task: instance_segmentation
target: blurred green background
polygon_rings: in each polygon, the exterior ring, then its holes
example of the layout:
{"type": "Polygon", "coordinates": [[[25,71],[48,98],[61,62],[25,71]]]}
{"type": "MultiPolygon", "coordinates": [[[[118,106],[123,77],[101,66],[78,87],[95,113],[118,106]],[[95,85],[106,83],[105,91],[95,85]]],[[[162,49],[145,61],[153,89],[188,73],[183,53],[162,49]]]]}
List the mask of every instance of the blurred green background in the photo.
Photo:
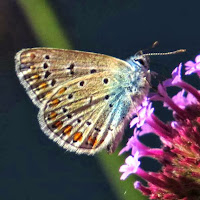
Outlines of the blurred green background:
{"type": "MultiPolygon", "coordinates": [[[[200,1],[150,1],[128,0],[124,1],[116,0],[99,1],[87,0],[0,0],[0,87],[1,91],[0,106],[0,200],[56,200],[78,199],[97,200],[104,199],[115,200],[146,199],[133,189],[134,176],[130,176],[126,181],[120,181],[118,169],[124,162],[125,156],[117,156],[119,151],[125,144],[133,130],[125,130],[124,142],[114,155],[108,155],[104,152],[94,156],[79,156],[72,153],[66,152],[51,141],[40,130],[37,118],[38,109],[34,106],[17,79],[14,66],[14,54],[22,48],[41,46],[74,49],[101,53],[124,59],[143,49],[150,47],[153,42],[157,40],[161,43],[153,52],[165,52],[182,48],[186,48],[188,53],[170,56],[152,58],[151,69],[168,77],[170,76],[171,70],[181,62],[191,59],[200,52],[199,5],[200,1]]],[[[157,164],[148,160],[143,164],[143,168],[155,171],[159,168],[157,164]]],[[[159,146],[159,142],[155,137],[150,137],[149,142],[159,146]]],[[[168,116],[157,113],[164,121],[168,120],[168,116]]]]}

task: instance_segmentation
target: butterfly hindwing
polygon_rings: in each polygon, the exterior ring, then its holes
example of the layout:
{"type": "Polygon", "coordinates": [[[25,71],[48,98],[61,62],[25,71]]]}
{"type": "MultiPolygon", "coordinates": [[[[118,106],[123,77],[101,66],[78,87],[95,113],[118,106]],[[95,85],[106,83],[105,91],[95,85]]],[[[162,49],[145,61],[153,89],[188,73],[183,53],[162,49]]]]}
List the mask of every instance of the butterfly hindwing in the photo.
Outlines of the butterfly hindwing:
{"type": "Polygon", "coordinates": [[[120,88],[120,83],[115,78],[111,78],[108,72],[101,72],[97,77],[92,74],[84,77],[84,82],[80,77],[63,84],[41,108],[39,115],[39,120],[43,131],[52,139],[56,141],[59,145],[68,150],[80,153],[92,154],[104,148],[113,141],[119,130],[118,129],[122,122],[121,118],[126,116],[127,111],[130,107],[131,99],[124,101],[124,96],[125,94],[123,88],[120,88]],[[103,79],[107,76],[110,77],[108,83],[104,83],[103,79]]]}

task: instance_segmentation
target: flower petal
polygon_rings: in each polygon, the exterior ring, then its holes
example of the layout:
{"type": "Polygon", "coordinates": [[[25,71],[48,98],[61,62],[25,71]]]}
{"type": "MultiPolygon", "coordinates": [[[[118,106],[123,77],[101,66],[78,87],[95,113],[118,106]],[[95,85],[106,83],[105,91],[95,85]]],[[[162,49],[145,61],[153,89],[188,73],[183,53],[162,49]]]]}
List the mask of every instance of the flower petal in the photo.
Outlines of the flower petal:
{"type": "Polygon", "coordinates": [[[176,69],[172,72],[173,82],[172,80],[172,85],[174,85],[182,81],[181,78],[181,71],[182,65],[181,62],[177,68],[174,68],[176,69]]]}
{"type": "Polygon", "coordinates": [[[119,170],[120,172],[124,172],[123,173],[120,178],[121,180],[125,180],[130,174],[136,173],[140,164],[140,161],[138,160],[139,156],[139,152],[137,151],[134,156],[135,157],[131,156],[128,156],[125,161],[125,165],[122,165],[119,170]]]}
{"type": "Polygon", "coordinates": [[[195,62],[198,63],[200,62],[200,55],[197,55],[195,59],[195,62]]]}

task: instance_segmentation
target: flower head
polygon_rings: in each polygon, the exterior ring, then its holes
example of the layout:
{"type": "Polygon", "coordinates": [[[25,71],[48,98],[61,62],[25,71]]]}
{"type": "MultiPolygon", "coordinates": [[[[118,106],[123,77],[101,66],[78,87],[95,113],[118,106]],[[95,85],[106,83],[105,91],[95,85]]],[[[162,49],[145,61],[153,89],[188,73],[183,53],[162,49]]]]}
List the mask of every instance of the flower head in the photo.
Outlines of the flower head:
{"type": "Polygon", "coordinates": [[[138,107],[137,112],[137,117],[136,115],[130,123],[130,126],[131,128],[136,125],[138,128],[142,126],[147,118],[151,115],[152,112],[153,114],[154,108],[153,110],[152,105],[149,101],[148,98],[145,98],[141,105],[141,106],[138,107]]]}
{"type": "MultiPolygon", "coordinates": [[[[134,173],[147,181],[148,186],[143,186],[143,184],[138,181],[134,182],[134,187],[139,190],[145,195],[149,196],[150,199],[171,200],[196,200],[200,199],[200,93],[196,88],[181,79],[181,71],[182,65],[180,64],[172,73],[172,78],[171,78],[158,85],[158,92],[149,99],[145,99],[144,103],[138,108],[138,116],[134,117],[131,123],[131,127],[135,126],[134,135],[129,140],[126,146],[121,150],[120,154],[125,152],[131,150],[131,155],[126,159],[125,164],[120,168],[120,172],[123,172],[121,179],[122,180],[126,179],[129,175],[134,173]],[[171,122],[164,123],[154,114],[151,101],[163,101],[163,110],[166,106],[171,111],[174,118],[171,122]],[[140,167],[140,161],[137,160],[142,156],[151,157],[159,161],[162,165],[162,169],[158,172],[147,172],[140,167]],[[149,133],[154,133],[159,136],[163,144],[161,148],[150,148],[140,142],[139,137],[149,133]],[[168,95],[166,87],[180,87],[181,89],[177,94],[172,97],[168,95]]],[[[186,62],[186,76],[192,73],[196,73],[200,78],[200,54],[195,58],[195,62],[191,61],[186,62]]]]}

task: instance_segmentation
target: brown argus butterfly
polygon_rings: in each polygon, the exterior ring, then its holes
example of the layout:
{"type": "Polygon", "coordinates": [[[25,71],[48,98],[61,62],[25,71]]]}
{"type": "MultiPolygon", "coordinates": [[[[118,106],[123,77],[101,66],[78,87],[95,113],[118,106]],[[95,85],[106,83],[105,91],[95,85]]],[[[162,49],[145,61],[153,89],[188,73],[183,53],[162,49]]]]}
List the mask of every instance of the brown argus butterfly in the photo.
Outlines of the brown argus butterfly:
{"type": "Polygon", "coordinates": [[[34,48],[30,49],[24,49],[17,53],[15,58],[16,64],[16,73],[32,101],[39,109],[38,118],[41,128],[47,136],[68,151],[73,151],[79,154],[93,154],[103,149],[107,148],[109,152],[113,152],[121,140],[123,133],[123,128],[127,120],[135,109],[142,101],[149,91],[150,74],[147,54],[139,53],[125,61],[109,56],[100,54],[70,50],[43,48],[34,48]]]}

